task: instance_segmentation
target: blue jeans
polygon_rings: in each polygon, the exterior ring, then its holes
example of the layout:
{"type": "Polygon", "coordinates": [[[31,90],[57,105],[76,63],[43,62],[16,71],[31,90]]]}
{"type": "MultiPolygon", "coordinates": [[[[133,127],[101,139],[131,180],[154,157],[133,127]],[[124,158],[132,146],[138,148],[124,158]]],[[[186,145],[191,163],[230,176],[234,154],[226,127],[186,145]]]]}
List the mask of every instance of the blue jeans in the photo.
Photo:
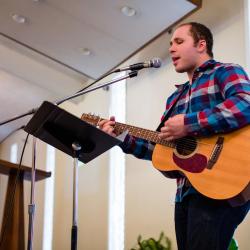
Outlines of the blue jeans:
{"type": "Polygon", "coordinates": [[[175,225],[178,250],[227,250],[236,228],[243,220],[247,214],[250,208],[250,201],[241,206],[233,207],[226,201],[216,200],[210,199],[200,194],[192,194],[185,197],[183,201],[175,204],[175,225]]]}

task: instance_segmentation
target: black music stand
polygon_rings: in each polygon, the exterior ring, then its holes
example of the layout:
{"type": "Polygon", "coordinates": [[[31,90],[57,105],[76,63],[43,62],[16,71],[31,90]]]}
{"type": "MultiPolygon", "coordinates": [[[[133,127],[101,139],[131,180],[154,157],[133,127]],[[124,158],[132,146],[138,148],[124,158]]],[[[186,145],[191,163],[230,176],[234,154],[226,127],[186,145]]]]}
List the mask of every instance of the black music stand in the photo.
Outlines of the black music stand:
{"type": "MultiPolygon", "coordinates": [[[[123,141],[111,136],[91,125],[53,104],[45,100],[38,110],[26,126],[24,130],[36,137],[60,150],[74,158],[74,172],[73,195],[73,220],[71,240],[71,249],[77,249],[77,201],[78,163],[78,159],[84,163],[86,163],[90,161],[114,146],[119,144],[123,141]]],[[[28,210],[34,210],[33,208],[28,210]]],[[[32,214],[31,218],[33,218],[32,214]]]]}

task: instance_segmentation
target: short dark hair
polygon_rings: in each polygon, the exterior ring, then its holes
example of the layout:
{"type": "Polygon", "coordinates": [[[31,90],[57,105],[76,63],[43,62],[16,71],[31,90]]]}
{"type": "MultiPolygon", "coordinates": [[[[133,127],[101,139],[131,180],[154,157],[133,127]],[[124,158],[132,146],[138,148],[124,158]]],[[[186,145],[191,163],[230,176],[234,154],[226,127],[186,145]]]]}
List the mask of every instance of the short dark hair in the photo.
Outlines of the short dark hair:
{"type": "Polygon", "coordinates": [[[207,53],[212,59],[213,57],[213,51],[212,53],[213,45],[213,36],[209,28],[202,24],[195,22],[190,22],[179,25],[178,27],[189,25],[190,25],[190,33],[194,40],[194,43],[196,46],[199,41],[200,40],[204,40],[206,41],[207,49],[207,53]]]}

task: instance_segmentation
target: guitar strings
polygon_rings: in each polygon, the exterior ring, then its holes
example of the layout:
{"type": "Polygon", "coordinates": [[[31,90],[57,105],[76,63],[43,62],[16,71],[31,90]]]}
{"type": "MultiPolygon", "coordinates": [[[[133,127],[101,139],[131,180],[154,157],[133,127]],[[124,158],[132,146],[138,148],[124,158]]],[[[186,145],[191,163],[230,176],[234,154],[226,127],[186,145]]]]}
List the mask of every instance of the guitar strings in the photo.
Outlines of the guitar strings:
{"type": "MultiPolygon", "coordinates": [[[[127,128],[130,133],[135,133],[140,135],[138,136],[142,137],[144,134],[145,136],[143,137],[149,137],[147,136],[154,137],[150,139],[153,139],[156,143],[158,142],[167,146],[171,146],[168,144],[177,144],[176,140],[177,141],[180,141],[185,143],[189,143],[190,144],[186,146],[187,149],[192,148],[198,144],[199,145],[205,145],[210,146],[214,144],[209,143],[205,143],[200,141],[196,139],[188,138],[181,138],[171,141],[167,141],[158,137],[159,132],[153,131],[132,126],[128,125],[124,125],[120,123],[116,123],[114,128],[117,130],[120,130],[117,132],[122,132],[127,128]],[[139,130],[138,132],[136,131],[139,130]],[[144,131],[142,132],[139,131],[144,131]]],[[[144,138],[142,139],[146,139],[148,138],[144,138]]]]}
{"type": "MultiPolygon", "coordinates": [[[[167,141],[158,137],[159,133],[160,132],[153,131],[146,129],[139,128],[137,127],[116,122],[114,129],[118,130],[118,132],[124,132],[127,128],[129,132],[138,134],[138,136],[143,137],[151,137],[150,139],[152,139],[154,143],[155,142],[163,145],[175,148],[177,146],[178,142],[184,144],[178,145],[180,149],[192,149],[198,145],[203,145],[210,146],[214,144],[209,143],[205,143],[200,141],[194,137],[194,139],[193,139],[189,137],[180,138],[175,140],[169,141],[167,141]],[[185,143],[187,143],[190,145],[185,145],[185,143]]],[[[87,117],[92,120],[96,120],[96,118],[95,118],[87,117]]],[[[149,138],[141,138],[143,139],[147,139],[149,138]]],[[[94,122],[95,126],[96,122],[94,122]]]]}

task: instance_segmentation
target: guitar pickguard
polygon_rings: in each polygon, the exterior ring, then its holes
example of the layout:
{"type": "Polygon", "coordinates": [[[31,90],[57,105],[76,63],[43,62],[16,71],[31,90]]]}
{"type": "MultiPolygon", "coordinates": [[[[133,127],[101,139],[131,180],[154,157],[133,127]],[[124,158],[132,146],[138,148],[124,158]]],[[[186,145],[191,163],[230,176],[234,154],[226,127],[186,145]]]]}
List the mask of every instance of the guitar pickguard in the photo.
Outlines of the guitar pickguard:
{"type": "Polygon", "coordinates": [[[188,158],[181,158],[177,156],[177,155],[173,153],[173,160],[177,166],[184,170],[189,172],[192,173],[200,173],[206,168],[207,164],[207,158],[203,155],[196,153],[188,158]]]}

